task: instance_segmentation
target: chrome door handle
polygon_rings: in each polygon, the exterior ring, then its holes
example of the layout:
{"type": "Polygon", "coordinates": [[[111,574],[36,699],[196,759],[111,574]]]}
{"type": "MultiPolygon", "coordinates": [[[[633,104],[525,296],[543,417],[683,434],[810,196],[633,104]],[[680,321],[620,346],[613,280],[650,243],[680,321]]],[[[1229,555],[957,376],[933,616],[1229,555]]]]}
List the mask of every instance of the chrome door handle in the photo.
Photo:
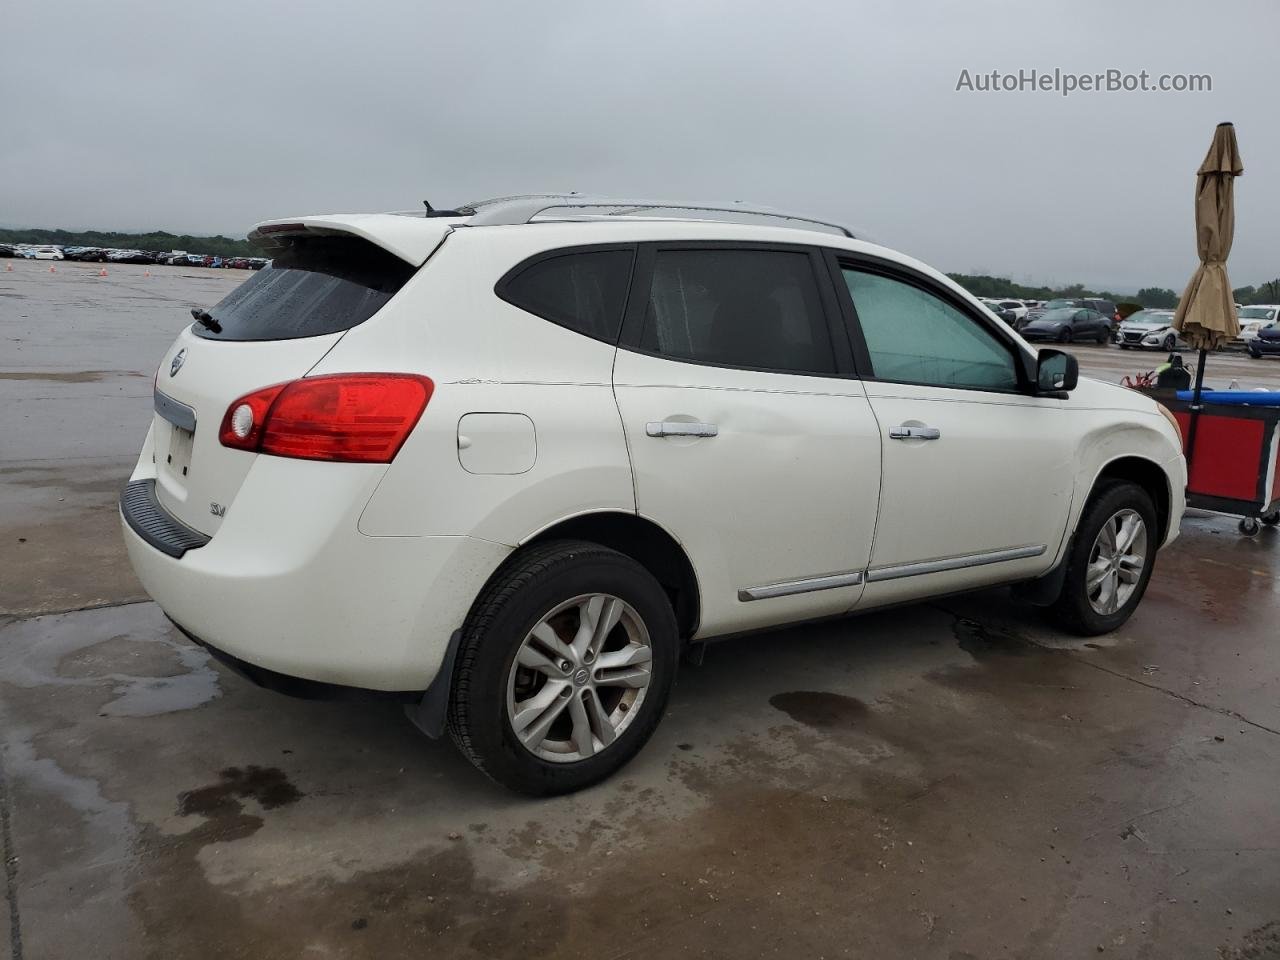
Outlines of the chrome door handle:
{"type": "Polygon", "coordinates": [[[911,426],[903,425],[890,428],[888,436],[892,439],[906,439],[935,440],[940,438],[941,433],[938,428],[923,426],[911,426]]]}
{"type": "Polygon", "coordinates": [[[676,436],[699,437],[714,437],[718,435],[718,428],[717,424],[699,422],[659,421],[646,423],[646,434],[651,437],[669,437],[676,436]]]}

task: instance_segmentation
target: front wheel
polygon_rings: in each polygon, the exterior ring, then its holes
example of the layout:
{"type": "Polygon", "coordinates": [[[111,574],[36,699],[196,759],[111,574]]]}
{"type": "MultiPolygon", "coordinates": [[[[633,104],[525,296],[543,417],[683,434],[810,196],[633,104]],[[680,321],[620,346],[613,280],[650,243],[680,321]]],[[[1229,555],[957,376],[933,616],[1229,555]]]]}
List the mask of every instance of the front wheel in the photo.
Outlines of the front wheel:
{"type": "Polygon", "coordinates": [[[1129,619],[1144,594],[1153,569],[1158,535],[1155,511],[1151,498],[1141,487],[1129,482],[1114,482],[1094,492],[1078,524],[1067,559],[1067,569],[1061,593],[1047,611],[1059,625],[1076,634],[1087,636],[1099,635],[1117,629],[1129,619]]]}
{"type": "Polygon", "coordinates": [[[676,673],[678,634],[673,608],[663,589],[646,569],[625,555],[595,544],[577,541],[556,541],[523,550],[512,557],[495,575],[475,603],[464,626],[450,702],[449,729],[456,744],[472,763],[498,783],[533,796],[568,793],[603,780],[628,762],[647,741],[662,716],[676,673]]]}
{"type": "Polygon", "coordinates": [[[1162,346],[1163,351],[1167,353],[1172,353],[1176,347],[1176,337],[1170,333],[1165,339],[1162,346]]]}
{"type": "Polygon", "coordinates": [[[1072,332],[1069,330],[1063,330],[1058,337],[1058,342],[1065,344],[1070,344],[1072,341],[1072,332]]]}

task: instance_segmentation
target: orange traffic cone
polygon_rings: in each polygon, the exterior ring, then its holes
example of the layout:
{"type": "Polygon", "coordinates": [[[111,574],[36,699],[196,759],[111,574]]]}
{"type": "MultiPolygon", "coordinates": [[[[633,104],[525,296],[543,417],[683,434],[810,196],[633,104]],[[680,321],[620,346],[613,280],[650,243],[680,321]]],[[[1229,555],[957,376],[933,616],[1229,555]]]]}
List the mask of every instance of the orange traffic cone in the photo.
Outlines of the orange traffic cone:
{"type": "Polygon", "coordinates": [[[104,267],[99,270],[98,277],[107,277],[108,275],[107,271],[104,267]]]}
{"type": "Polygon", "coordinates": [[[52,264],[49,269],[50,274],[51,273],[56,273],[56,269],[52,264]]]}
{"type": "Polygon", "coordinates": [[[149,278],[151,275],[149,271],[144,271],[144,278],[149,278]]]}
{"type": "Polygon", "coordinates": [[[6,264],[6,272],[12,272],[12,265],[10,264],[6,264]]]}

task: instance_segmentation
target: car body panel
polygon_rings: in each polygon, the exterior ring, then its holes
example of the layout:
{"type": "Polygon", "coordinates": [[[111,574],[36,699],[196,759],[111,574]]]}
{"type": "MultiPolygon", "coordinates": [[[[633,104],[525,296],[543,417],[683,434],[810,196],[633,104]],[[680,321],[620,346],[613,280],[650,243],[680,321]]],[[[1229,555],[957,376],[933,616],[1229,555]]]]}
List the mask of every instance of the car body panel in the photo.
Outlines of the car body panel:
{"type": "MultiPolygon", "coordinates": [[[[167,459],[173,423],[156,414],[134,478],[156,477],[163,508],[213,539],[175,561],[125,531],[131,559],[146,589],[183,628],[243,660],[293,676],[382,690],[420,690],[428,684],[475,597],[511,551],[565,520],[607,511],[645,517],[669,533],[690,558],[701,593],[700,638],[1033,576],[1057,563],[1098,472],[1118,456],[1138,456],[1162,467],[1178,517],[1184,478],[1179,438],[1148,397],[1083,378],[1067,398],[1008,395],[992,400],[963,391],[764,372],[672,361],[584,336],[513,306],[495,295],[495,284],[511,267],[540,252],[587,244],[705,241],[801,244],[871,257],[917,271],[979,312],[982,304],[936,269],[877,245],[805,230],[717,222],[625,219],[464,228],[450,218],[334,215],[272,221],[364,237],[420,269],[379,312],[345,332],[293,340],[218,343],[184,330],[161,364],[157,385],[197,418],[187,481],[171,475],[167,459]],[[407,372],[431,377],[435,392],[411,435],[390,465],[301,461],[219,448],[216,429],[230,402],[243,393],[297,377],[345,372],[407,372]],[[744,588],[1029,545],[1045,550],[1007,562],[757,600],[743,600],[744,588]],[[521,419],[519,469],[467,470],[465,424],[487,414],[508,425],[521,419]],[[941,426],[942,440],[916,446],[886,438],[885,430],[909,419],[941,426]],[[716,437],[651,437],[647,424],[671,419],[716,423],[716,437]],[[168,372],[180,350],[186,350],[179,373],[168,372]]],[[[1028,365],[1034,348],[1005,327],[999,334],[1028,365]]],[[[471,464],[515,462],[488,452],[471,464]]]]}

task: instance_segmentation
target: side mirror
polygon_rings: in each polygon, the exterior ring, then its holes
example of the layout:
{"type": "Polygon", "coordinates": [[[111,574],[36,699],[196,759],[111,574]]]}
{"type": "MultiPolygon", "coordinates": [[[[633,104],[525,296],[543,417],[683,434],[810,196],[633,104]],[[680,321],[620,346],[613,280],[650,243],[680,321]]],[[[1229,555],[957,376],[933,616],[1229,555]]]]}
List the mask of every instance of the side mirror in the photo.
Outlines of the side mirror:
{"type": "Polygon", "coordinates": [[[1037,360],[1037,386],[1040,391],[1049,392],[1067,392],[1076,388],[1078,381],[1078,363],[1075,357],[1065,352],[1054,349],[1044,349],[1039,352],[1037,360]]]}

